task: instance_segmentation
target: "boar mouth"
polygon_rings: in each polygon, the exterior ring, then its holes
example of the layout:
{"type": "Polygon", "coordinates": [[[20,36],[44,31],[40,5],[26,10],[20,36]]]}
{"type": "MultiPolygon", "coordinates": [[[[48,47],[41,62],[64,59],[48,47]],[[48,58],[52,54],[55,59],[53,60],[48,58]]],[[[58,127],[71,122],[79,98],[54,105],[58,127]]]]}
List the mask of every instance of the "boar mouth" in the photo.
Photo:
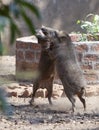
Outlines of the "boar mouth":
{"type": "Polygon", "coordinates": [[[41,29],[36,31],[36,35],[37,39],[45,41],[47,41],[47,38],[44,34],[41,29]]]}
{"type": "Polygon", "coordinates": [[[46,52],[50,45],[50,39],[43,33],[41,29],[36,31],[36,36],[38,40],[38,43],[41,44],[42,48],[42,50],[46,50],[46,52]]]}

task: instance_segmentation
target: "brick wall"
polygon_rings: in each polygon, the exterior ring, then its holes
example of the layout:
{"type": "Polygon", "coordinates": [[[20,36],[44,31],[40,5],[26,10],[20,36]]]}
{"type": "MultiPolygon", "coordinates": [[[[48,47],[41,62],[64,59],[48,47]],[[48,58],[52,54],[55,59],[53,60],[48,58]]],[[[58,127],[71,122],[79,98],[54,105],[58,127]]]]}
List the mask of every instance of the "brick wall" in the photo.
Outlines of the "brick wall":
{"type": "MultiPolygon", "coordinates": [[[[33,36],[29,36],[31,37],[23,37],[16,40],[16,75],[18,79],[23,79],[27,80],[29,79],[33,79],[33,75],[35,78],[36,72],[35,74],[36,70],[40,56],[41,49],[39,44],[36,43],[38,43],[37,39],[33,36]]],[[[77,55],[79,62],[84,74],[88,84],[94,84],[99,83],[99,41],[94,41],[92,42],[74,42],[75,47],[77,52],[77,55]]],[[[56,79],[54,80],[59,83],[60,83],[60,80],[56,79]]],[[[73,37],[72,38],[74,41],[73,37]]]]}
{"type": "Polygon", "coordinates": [[[39,44],[36,43],[38,43],[37,39],[33,36],[29,36],[31,37],[23,37],[16,40],[16,75],[17,79],[21,79],[25,80],[24,79],[26,80],[34,78],[33,75],[34,77],[34,73],[37,67],[39,61],[41,49],[39,44]]]}
{"type": "Polygon", "coordinates": [[[92,42],[75,42],[74,44],[76,49],[79,62],[82,69],[84,73],[86,80],[87,78],[87,83],[93,84],[95,83],[99,83],[99,40],[98,42],[94,41],[92,42]]]}

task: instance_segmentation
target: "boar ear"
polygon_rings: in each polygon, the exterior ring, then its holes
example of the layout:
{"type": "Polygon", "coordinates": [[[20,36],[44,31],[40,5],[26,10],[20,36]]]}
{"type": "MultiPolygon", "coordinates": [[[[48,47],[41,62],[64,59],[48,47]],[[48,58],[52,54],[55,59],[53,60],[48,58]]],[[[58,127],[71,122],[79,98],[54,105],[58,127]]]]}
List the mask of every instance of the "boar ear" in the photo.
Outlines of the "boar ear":
{"type": "Polygon", "coordinates": [[[54,37],[58,38],[58,35],[56,31],[54,31],[53,34],[54,37]]]}
{"type": "Polygon", "coordinates": [[[59,36],[64,42],[64,40],[67,41],[71,41],[71,39],[67,32],[63,31],[60,31],[59,36]]]}
{"type": "Polygon", "coordinates": [[[57,38],[58,41],[61,42],[61,40],[57,31],[54,31],[54,37],[57,38]]]}

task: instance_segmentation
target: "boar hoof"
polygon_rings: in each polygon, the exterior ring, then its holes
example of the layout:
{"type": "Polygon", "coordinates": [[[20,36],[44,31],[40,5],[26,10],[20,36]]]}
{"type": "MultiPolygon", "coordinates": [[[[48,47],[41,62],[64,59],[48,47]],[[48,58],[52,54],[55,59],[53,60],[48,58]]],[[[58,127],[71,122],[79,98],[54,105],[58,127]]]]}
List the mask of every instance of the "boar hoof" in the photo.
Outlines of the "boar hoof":
{"type": "Polygon", "coordinates": [[[32,99],[29,101],[30,105],[34,105],[34,101],[32,99]]]}

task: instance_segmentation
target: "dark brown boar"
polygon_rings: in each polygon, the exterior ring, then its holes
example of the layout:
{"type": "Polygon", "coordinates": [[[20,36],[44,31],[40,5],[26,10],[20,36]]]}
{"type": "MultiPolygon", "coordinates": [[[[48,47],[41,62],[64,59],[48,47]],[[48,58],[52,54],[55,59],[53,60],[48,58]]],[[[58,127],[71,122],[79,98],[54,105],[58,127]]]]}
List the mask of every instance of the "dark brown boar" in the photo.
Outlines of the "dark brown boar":
{"type": "Polygon", "coordinates": [[[38,43],[41,44],[41,53],[39,62],[38,69],[39,75],[34,82],[33,89],[32,99],[30,101],[31,106],[33,104],[36,91],[40,88],[46,88],[48,92],[47,98],[48,97],[49,104],[52,104],[51,98],[52,94],[53,86],[53,82],[55,73],[55,69],[54,60],[50,58],[47,51],[43,49],[45,44],[47,43],[45,42],[47,42],[45,38],[42,38],[42,34],[38,34],[40,35],[36,35],[38,40],[38,43]]]}
{"type": "Polygon", "coordinates": [[[54,31],[54,32],[50,30],[43,26],[42,31],[50,41],[50,47],[49,44],[46,44],[47,47],[46,47],[49,54],[52,59],[56,61],[55,62],[56,70],[58,74],[60,79],[61,79],[64,89],[65,93],[72,104],[72,110],[74,113],[75,105],[75,96],[76,94],[82,103],[84,107],[85,110],[86,108],[86,104],[85,100],[83,96],[85,93],[86,81],[83,74],[77,59],[74,46],[72,42],[71,43],[71,39],[68,34],[62,31],[58,32],[54,31]]]}

